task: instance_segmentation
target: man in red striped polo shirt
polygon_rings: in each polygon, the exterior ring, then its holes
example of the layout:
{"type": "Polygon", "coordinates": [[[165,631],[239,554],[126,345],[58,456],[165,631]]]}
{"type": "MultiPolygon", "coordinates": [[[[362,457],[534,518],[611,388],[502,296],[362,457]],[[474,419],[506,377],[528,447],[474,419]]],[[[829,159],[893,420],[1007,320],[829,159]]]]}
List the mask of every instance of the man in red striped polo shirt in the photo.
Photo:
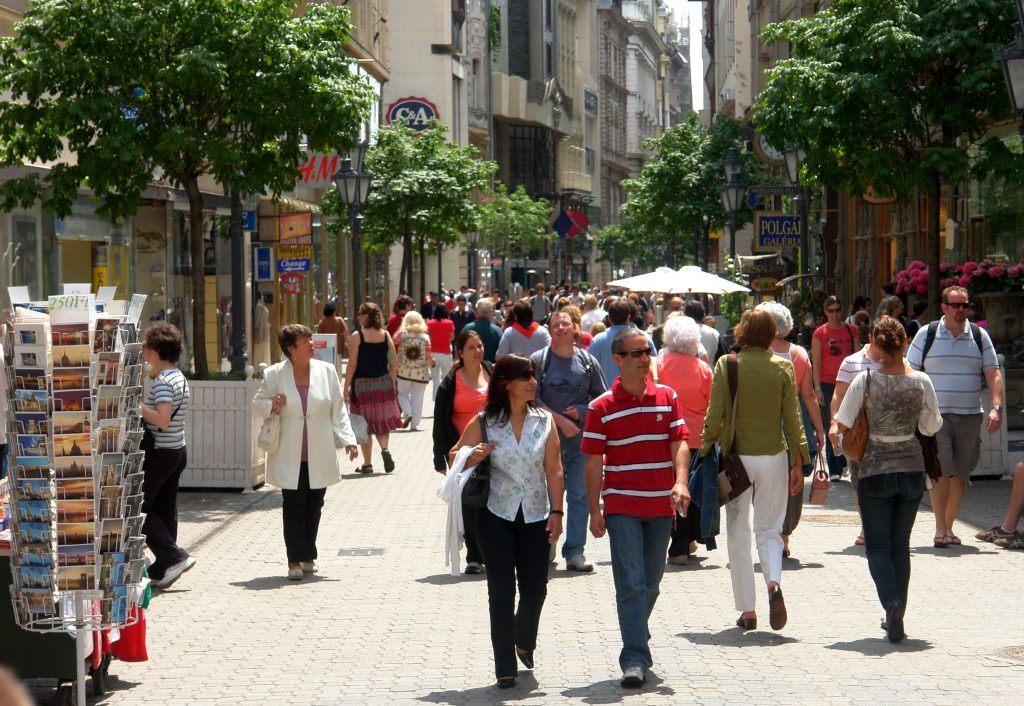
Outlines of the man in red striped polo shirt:
{"type": "Polygon", "coordinates": [[[645,682],[645,670],[653,665],[649,644],[649,619],[659,593],[675,511],[685,512],[690,500],[687,485],[689,451],[685,442],[689,435],[678,398],[672,389],[647,380],[651,362],[647,338],[638,328],[630,327],[619,332],[612,343],[612,354],[621,371],[610,390],[590,403],[580,450],[586,455],[585,475],[590,511],[590,529],[596,539],[609,534],[619,624],[623,645],[618,662],[623,671],[621,686],[638,689],[645,682]],[[604,499],[604,516],[600,510],[600,499],[604,499]]]}

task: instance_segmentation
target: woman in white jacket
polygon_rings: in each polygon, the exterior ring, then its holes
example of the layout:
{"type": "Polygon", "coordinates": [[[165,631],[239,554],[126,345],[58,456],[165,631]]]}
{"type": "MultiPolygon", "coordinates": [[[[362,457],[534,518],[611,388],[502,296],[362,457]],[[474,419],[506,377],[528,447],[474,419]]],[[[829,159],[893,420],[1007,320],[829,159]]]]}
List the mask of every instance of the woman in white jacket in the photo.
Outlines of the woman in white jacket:
{"type": "Polygon", "coordinates": [[[289,580],[301,580],[305,573],[316,573],[316,540],[326,488],[342,479],[336,449],[343,446],[352,460],[357,456],[356,438],[351,428],[338,374],[333,365],[315,359],[311,330],[305,326],[292,324],[282,328],[277,338],[287,359],[266,369],[263,382],[254,400],[254,412],[259,418],[280,413],[280,438],[277,452],[267,456],[267,483],[282,488],[284,537],[287,554],[289,580]]]}

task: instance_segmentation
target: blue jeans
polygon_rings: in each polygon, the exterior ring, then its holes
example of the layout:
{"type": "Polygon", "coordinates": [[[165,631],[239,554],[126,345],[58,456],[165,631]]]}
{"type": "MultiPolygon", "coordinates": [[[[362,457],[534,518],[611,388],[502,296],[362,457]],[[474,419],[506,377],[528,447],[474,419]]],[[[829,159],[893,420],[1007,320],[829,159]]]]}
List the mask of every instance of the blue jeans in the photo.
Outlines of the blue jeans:
{"type": "Polygon", "coordinates": [[[635,666],[649,668],[653,666],[649,645],[649,618],[660,591],[660,583],[665,569],[667,549],[672,529],[672,517],[641,518],[625,515],[608,515],[605,520],[609,538],[618,617],[623,647],[618,661],[622,670],[635,666]]]}
{"type": "Polygon", "coordinates": [[[561,457],[564,474],[567,506],[566,527],[562,553],[563,558],[567,559],[583,554],[589,522],[589,505],[585,489],[584,470],[585,455],[580,452],[582,433],[575,437],[565,440],[562,446],[561,457]]]}
{"type": "Polygon", "coordinates": [[[897,599],[906,606],[911,569],[909,544],[911,532],[925,487],[925,474],[920,472],[872,475],[860,478],[857,489],[869,570],[875,585],[882,607],[887,609],[897,599]]]}
{"type": "MultiPolygon", "coordinates": [[[[842,475],[842,471],[846,464],[845,456],[838,456],[834,454],[833,447],[826,433],[826,458],[828,469],[830,476],[842,475]]],[[[821,383],[821,389],[824,400],[824,404],[822,411],[823,428],[827,431],[831,423],[831,417],[830,408],[836,384],[821,383]]]]}

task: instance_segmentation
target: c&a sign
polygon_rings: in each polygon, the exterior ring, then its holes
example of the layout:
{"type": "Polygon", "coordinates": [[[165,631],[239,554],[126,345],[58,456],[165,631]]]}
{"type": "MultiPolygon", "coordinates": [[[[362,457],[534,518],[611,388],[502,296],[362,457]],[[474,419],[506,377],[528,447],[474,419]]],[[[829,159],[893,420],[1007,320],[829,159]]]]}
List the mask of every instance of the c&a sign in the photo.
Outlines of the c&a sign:
{"type": "Polygon", "coordinates": [[[755,222],[756,244],[757,248],[765,250],[776,250],[786,247],[800,247],[800,220],[798,216],[791,216],[778,213],[760,212],[755,212],[755,222]]]}
{"type": "Polygon", "coordinates": [[[388,107],[384,120],[389,124],[405,118],[409,127],[417,132],[427,129],[429,120],[434,119],[439,119],[439,112],[436,105],[424,98],[416,97],[405,97],[397,100],[388,107]]]}

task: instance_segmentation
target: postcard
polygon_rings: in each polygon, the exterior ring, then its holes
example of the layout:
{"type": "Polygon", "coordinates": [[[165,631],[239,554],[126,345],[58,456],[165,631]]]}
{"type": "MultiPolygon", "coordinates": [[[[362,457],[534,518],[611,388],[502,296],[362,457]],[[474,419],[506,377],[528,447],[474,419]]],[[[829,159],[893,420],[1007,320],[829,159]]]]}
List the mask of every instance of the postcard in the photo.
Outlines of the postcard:
{"type": "Polygon", "coordinates": [[[48,522],[27,522],[21,521],[16,524],[19,549],[23,545],[38,543],[49,543],[51,538],[51,524],[48,522]]]}
{"type": "Polygon", "coordinates": [[[52,416],[51,425],[53,434],[78,434],[91,432],[91,426],[90,415],[86,412],[55,412],[52,416]]]}
{"type": "Polygon", "coordinates": [[[102,318],[96,318],[93,345],[93,353],[109,353],[116,351],[117,338],[117,334],[120,322],[119,318],[102,318]]]}
{"type": "Polygon", "coordinates": [[[93,366],[93,386],[106,385],[118,386],[120,382],[119,375],[121,368],[121,357],[119,353],[101,353],[98,360],[93,366]]]}
{"type": "Polygon", "coordinates": [[[49,411],[49,396],[46,391],[24,390],[15,390],[14,394],[15,412],[40,412],[45,413],[49,411]]]}
{"type": "Polygon", "coordinates": [[[144,498],[143,493],[127,494],[125,504],[125,516],[129,517],[141,514],[141,506],[144,498]]]}
{"type": "Polygon", "coordinates": [[[124,532],[129,536],[135,536],[141,534],[141,528],[144,518],[139,514],[125,517],[124,522],[125,529],[124,532]]]}
{"type": "Polygon", "coordinates": [[[94,483],[92,477],[83,477],[79,478],[60,478],[55,481],[56,487],[56,496],[58,500],[90,500],[95,497],[94,483]]]}
{"type": "Polygon", "coordinates": [[[48,458],[45,456],[16,456],[14,463],[15,466],[27,468],[48,468],[50,464],[48,458]]]}
{"type": "Polygon", "coordinates": [[[41,543],[25,544],[19,544],[17,561],[22,565],[43,566],[52,567],[54,563],[53,547],[48,543],[40,544],[41,543]]]}
{"type": "Polygon", "coordinates": [[[105,587],[116,585],[121,585],[126,582],[128,566],[125,562],[125,554],[122,552],[113,552],[102,555],[101,578],[101,586],[105,587]]]}
{"type": "Polygon", "coordinates": [[[52,349],[52,364],[55,369],[65,368],[86,367],[90,365],[91,361],[91,348],[87,345],[55,345],[52,349]]]}
{"type": "Polygon", "coordinates": [[[13,325],[15,347],[22,346],[45,346],[47,342],[46,331],[47,326],[43,323],[34,324],[24,323],[18,323],[13,325]]]}
{"type": "Polygon", "coordinates": [[[91,391],[88,389],[54,392],[53,397],[54,412],[85,411],[91,411],[91,391]]]}
{"type": "Polygon", "coordinates": [[[52,589],[53,585],[53,575],[51,567],[35,566],[19,566],[15,578],[20,588],[25,589],[52,589]]]}
{"type": "Polygon", "coordinates": [[[94,500],[90,499],[65,500],[57,500],[57,519],[58,523],[89,523],[94,522],[95,518],[96,504],[94,500]]]}
{"type": "MultiPolygon", "coordinates": [[[[14,367],[11,373],[11,381],[14,389],[29,390],[47,390],[46,370],[41,367],[14,367]]],[[[41,365],[45,364],[45,358],[43,358],[41,363],[36,363],[32,365],[41,365]]]]}
{"type": "Polygon", "coordinates": [[[55,611],[55,603],[54,594],[49,590],[43,589],[20,590],[20,594],[28,613],[40,615],[53,615],[55,611]]]}
{"type": "Polygon", "coordinates": [[[58,546],[62,546],[91,543],[95,541],[95,522],[81,522],[79,523],[65,523],[57,525],[57,540],[58,546]]]}
{"type": "Polygon", "coordinates": [[[46,434],[49,430],[48,416],[44,413],[16,413],[15,418],[14,425],[18,434],[46,434]]]}
{"type": "Polygon", "coordinates": [[[51,501],[41,500],[21,500],[14,503],[15,514],[18,518],[20,523],[51,523],[53,516],[53,509],[51,501]]]}
{"type": "Polygon", "coordinates": [[[21,498],[48,501],[54,499],[54,483],[49,479],[41,479],[21,478],[16,481],[15,486],[17,495],[21,498]]]}
{"type": "Polygon", "coordinates": [[[55,478],[60,479],[79,478],[92,475],[93,463],[93,458],[90,456],[82,456],[72,457],[58,457],[54,459],[55,478]]]}
{"type": "Polygon", "coordinates": [[[52,376],[52,390],[56,392],[60,390],[68,390],[87,389],[91,387],[90,367],[61,367],[53,369],[52,376]]]}
{"type": "Polygon", "coordinates": [[[141,558],[145,541],[145,537],[141,536],[130,536],[124,544],[123,549],[126,555],[126,560],[130,563],[141,558]]]}
{"type": "Polygon", "coordinates": [[[123,387],[115,386],[98,386],[95,401],[95,418],[99,420],[119,418],[120,414],[123,387]]]}
{"type": "Polygon", "coordinates": [[[51,322],[54,328],[66,325],[84,325],[88,332],[88,322],[95,311],[95,296],[82,290],[82,294],[68,293],[60,295],[51,295],[48,300],[48,306],[51,322]]]}
{"type": "Polygon", "coordinates": [[[109,606],[109,623],[114,625],[128,622],[128,610],[127,587],[122,585],[120,586],[110,586],[110,597],[105,597],[104,604],[104,613],[107,613],[107,606],[109,606]]]}
{"type": "Polygon", "coordinates": [[[17,445],[16,456],[35,457],[48,457],[49,453],[47,445],[47,436],[43,434],[38,434],[34,435],[17,435],[17,445]]]}
{"type": "Polygon", "coordinates": [[[122,540],[124,536],[124,520],[120,519],[106,519],[101,522],[100,547],[100,552],[116,552],[122,550],[122,540]]]}
{"type": "Polygon", "coordinates": [[[112,420],[113,424],[106,424],[97,429],[94,435],[96,453],[113,453],[121,450],[122,437],[124,429],[124,420],[112,420]]]}
{"type": "Polygon", "coordinates": [[[96,569],[94,565],[86,566],[66,566],[57,568],[57,589],[61,591],[92,590],[96,590],[96,569]]]}
{"type": "Polygon", "coordinates": [[[123,494],[123,488],[119,485],[113,486],[104,486],[100,488],[100,515],[101,519],[116,518],[123,516],[121,501],[123,494]]]}
{"type": "Polygon", "coordinates": [[[99,480],[101,486],[111,486],[120,484],[123,474],[124,455],[120,453],[106,453],[101,455],[100,460],[100,465],[99,480]]]}
{"type": "Polygon", "coordinates": [[[70,434],[54,435],[53,440],[54,457],[67,457],[91,455],[93,446],[91,434],[86,433],[79,434],[70,434]]]}
{"type": "Polygon", "coordinates": [[[14,465],[14,477],[25,479],[49,479],[53,477],[49,464],[48,459],[37,457],[31,458],[32,461],[44,461],[45,465],[36,466],[34,465],[21,465],[19,462],[23,459],[19,457],[14,465]]]}
{"type": "Polygon", "coordinates": [[[95,548],[93,544],[82,544],[78,545],[71,545],[58,547],[58,566],[83,566],[87,565],[91,566],[95,564],[96,558],[95,548]]]}
{"type": "Polygon", "coordinates": [[[78,323],[74,324],[51,324],[51,341],[53,346],[69,346],[82,345],[89,346],[89,327],[88,323],[78,323]]]}
{"type": "Polygon", "coordinates": [[[46,368],[48,360],[46,347],[41,345],[34,345],[32,346],[16,346],[14,350],[14,361],[13,366],[17,368],[23,367],[28,368],[46,368]]]}

